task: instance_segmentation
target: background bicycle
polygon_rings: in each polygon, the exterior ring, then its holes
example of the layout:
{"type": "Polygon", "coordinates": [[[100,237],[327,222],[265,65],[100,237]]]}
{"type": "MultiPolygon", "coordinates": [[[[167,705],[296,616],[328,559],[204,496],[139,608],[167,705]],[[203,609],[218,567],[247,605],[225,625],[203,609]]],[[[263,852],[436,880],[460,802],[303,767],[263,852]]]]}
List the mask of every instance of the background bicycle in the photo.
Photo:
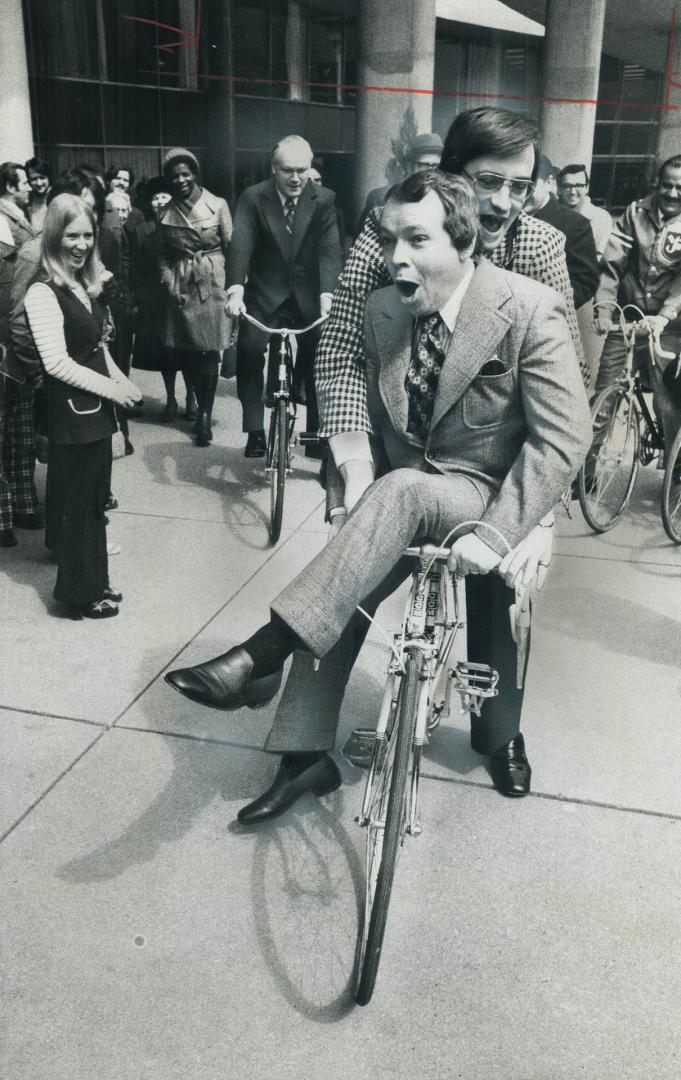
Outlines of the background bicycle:
{"type": "MultiPolygon", "coordinates": [[[[266,460],[266,475],[270,483],[270,540],[274,545],[280,537],[283,518],[285,484],[292,467],[292,446],[297,406],[293,392],[294,364],[294,352],[293,343],[296,338],[316,328],[326,320],[324,315],[304,328],[267,327],[245,311],[241,315],[255,327],[271,336],[268,344],[267,391],[267,400],[271,407],[266,460]]],[[[300,433],[297,440],[304,445],[313,445],[319,442],[317,434],[300,433]]]]}
{"type": "MultiPolygon", "coordinates": [[[[581,508],[588,525],[596,532],[605,532],[614,526],[627,508],[635,485],[639,464],[647,465],[664,453],[664,437],[659,419],[650,408],[645,396],[649,388],[644,379],[646,374],[636,350],[644,340],[647,346],[647,359],[653,366],[657,359],[672,359],[675,354],[664,351],[656,340],[653,328],[644,314],[635,305],[611,305],[616,312],[626,351],[625,368],[621,375],[598,395],[592,405],[593,444],[578,478],[578,491],[581,508]],[[636,316],[636,321],[626,323],[627,314],[636,316]]],[[[681,511],[675,502],[676,488],[666,481],[667,470],[671,474],[674,467],[669,454],[665,464],[665,479],[661,494],[661,512],[668,534],[677,543],[681,543],[681,511]],[[668,526],[669,520],[677,526],[671,530],[668,526]],[[670,511],[670,499],[676,509],[670,511]]],[[[681,452],[680,443],[675,460],[681,452]]]]}

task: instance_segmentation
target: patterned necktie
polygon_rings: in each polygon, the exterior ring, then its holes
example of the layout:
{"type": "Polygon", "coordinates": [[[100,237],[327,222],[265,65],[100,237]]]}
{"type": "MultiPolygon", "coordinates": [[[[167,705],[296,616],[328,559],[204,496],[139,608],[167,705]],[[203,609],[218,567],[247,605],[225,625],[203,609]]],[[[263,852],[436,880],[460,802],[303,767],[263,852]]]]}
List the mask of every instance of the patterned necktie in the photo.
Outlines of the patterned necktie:
{"type": "Polygon", "coordinates": [[[293,233],[296,210],[296,199],[290,196],[285,199],[284,210],[286,229],[289,234],[293,233]]]}
{"type": "Polygon", "coordinates": [[[408,415],[407,432],[417,436],[425,441],[429,430],[439,379],[445,354],[440,338],[442,319],[438,313],[418,318],[416,322],[411,362],[405,378],[405,387],[408,397],[408,415]]]}

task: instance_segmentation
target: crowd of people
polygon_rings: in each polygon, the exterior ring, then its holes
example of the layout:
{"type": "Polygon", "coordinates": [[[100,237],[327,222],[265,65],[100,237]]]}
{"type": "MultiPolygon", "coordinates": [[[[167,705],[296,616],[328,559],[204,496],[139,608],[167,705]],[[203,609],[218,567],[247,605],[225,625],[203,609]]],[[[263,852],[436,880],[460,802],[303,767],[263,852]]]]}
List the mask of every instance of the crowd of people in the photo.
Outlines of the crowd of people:
{"type": "MultiPolygon", "coordinates": [[[[0,165],[0,547],[17,545],[16,529],[43,529],[58,566],[54,597],[72,617],[105,618],[117,614],[122,597],[109,581],[106,511],[113,506],[111,435],[120,428],[128,454],[134,452],[130,421],[142,402],[130,369],[159,371],[165,388],[164,423],[178,420],[177,372],[185,386],[184,419],[193,423],[196,447],[210,446],[216,387],[236,337],[236,377],[247,458],[265,455],[266,336],[240,318],[245,310],[265,325],[301,328],[327,315],[320,337],[302,337],[293,390],[307,410],[307,429],[328,443],[327,509],[334,536],[325,553],[273,603],[271,622],[244,644],[204,664],[168,675],[171,686],[195,700],[226,710],[267,700],[278,689],[283,661],[294,652],[293,666],[267,746],[284,755],[274,786],[240,815],[249,824],[280,813],[306,790],[330,791],[339,781],[331,750],[345,681],[366,633],[367,622],[352,615],[358,602],[370,613],[402,576],[399,553],[412,538],[428,534],[439,541],[455,521],[474,517],[484,523],[452,545],[452,566],[466,575],[471,621],[468,655],[498,669],[503,690],[473,721],[472,746],[491,757],[495,785],[506,795],[527,794],[531,773],[519,724],[524,692],[515,685],[516,654],[507,619],[514,585],[529,581],[550,558],[554,504],[583,462],[591,438],[587,396],[617,378],[624,364],[612,303],[635,301],[652,322],[663,348],[679,353],[681,342],[681,155],[660,164],[650,194],[630,205],[617,221],[590,201],[588,169],[574,162],[557,169],[540,150],[536,127],[521,114],[490,107],[460,112],[443,142],[433,133],[418,134],[409,156],[410,174],[401,183],[370,191],[352,250],[345,259],[345,223],[307,142],[297,134],[284,137],[272,151],[270,177],[242,192],[234,209],[204,187],[196,154],[178,146],[165,153],[161,175],[136,186],[132,169],[123,164],[102,175],[85,164],[55,176],[39,159],[0,165]],[[44,516],[38,504],[34,479],[36,444],[46,439],[47,490],[44,516]]],[[[675,364],[665,359],[649,374],[667,445],[681,423],[675,364]]]]}

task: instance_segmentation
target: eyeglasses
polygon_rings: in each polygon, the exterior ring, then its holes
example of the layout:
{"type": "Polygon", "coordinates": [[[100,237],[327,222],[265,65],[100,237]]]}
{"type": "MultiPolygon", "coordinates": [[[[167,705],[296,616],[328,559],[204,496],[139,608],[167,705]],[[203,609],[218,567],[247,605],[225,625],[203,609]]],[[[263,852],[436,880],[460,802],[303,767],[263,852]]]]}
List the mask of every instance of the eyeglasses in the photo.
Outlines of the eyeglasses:
{"type": "Polygon", "coordinates": [[[479,193],[491,194],[499,192],[503,187],[507,187],[512,201],[524,202],[532,192],[535,186],[534,182],[528,179],[511,178],[492,172],[483,172],[473,175],[462,169],[463,173],[469,178],[479,193]]]}
{"type": "Polygon", "coordinates": [[[559,187],[562,192],[570,192],[583,190],[587,187],[587,183],[579,183],[571,184],[559,183],[559,187]]]}

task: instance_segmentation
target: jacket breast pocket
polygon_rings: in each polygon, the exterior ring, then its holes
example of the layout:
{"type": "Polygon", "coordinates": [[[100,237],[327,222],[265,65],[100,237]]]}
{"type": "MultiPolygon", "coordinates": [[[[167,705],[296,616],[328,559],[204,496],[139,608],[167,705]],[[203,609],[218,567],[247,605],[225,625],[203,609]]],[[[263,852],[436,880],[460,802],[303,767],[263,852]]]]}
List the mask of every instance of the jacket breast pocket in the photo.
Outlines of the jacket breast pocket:
{"type": "Polygon", "coordinates": [[[68,404],[73,413],[84,416],[88,416],[98,413],[102,407],[102,403],[101,398],[91,394],[80,394],[67,398],[68,404]]]}
{"type": "Polygon", "coordinates": [[[495,427],[505,422],[513,413],[517,406],[516,373],[514,369],[510,369],[500,374],[490,375],[479,375],[474,379],[463,396],[463,419],[466,426],[473,429],[495,427]]]}

